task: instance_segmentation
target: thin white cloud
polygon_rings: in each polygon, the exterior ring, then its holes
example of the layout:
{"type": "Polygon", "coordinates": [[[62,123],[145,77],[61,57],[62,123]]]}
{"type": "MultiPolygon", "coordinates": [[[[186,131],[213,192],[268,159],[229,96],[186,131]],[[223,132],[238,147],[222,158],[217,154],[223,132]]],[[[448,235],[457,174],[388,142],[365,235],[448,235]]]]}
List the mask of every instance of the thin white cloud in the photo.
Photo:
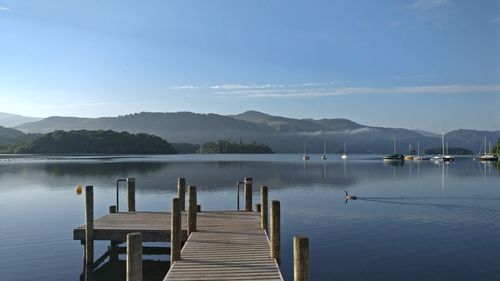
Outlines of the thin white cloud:
{"type": "Polygon", "coordinates": [[[210,87],[210,89],[217,90],[230,90],[253,89],[262,89],[285,88],[290,88],[309,87],[332,86],[336,85],[338,82],[305,82],[307,83],[293,84],[286,85],[278,84],[251,84],[247,85],[243,84],[231,84],[215,85],[210,87]]]}
{"type": "Polygon", "coordinates": [[[500,93],[500,85],[430,85],[428,86],[389,87],[366,87],[312,88],[298,89],[294,88],[278,89],[242,89],[219,91],[215,91],[214,94],[221,96],[244,97],[253,97],[257,98],[274,97],[280,97],[284,98],[293,97],[319,97],[330,96],[351,95],[374,94],[465,94],[488,93],[500,93]]]}
{"type": "Polygon", "coordinates": [[[183,86],[175,86],[170,88],[170,89],[175,90],[182,90],[191,89],[195,89],[199,88],[197,86],[189,85],[185,85],[183,86]]]}
{"type": "Polygon", "coordinates": [[[11,9],[7,7],[3,6],[0,6],[0,11],[11,11],[11,9]]]}
{"type": "Polygon", "coordinates": [[[254,85],[232,84],[224,84],[222,85],[215,85],[210,87],[211,89],[220,90],[228,90],[247,89],[259,89],[276,88],[280,88],[285,86],[283,85],[270,84],[254,85]]]}
{"type": "Polygon", "coordinates": [[[337,84],[337,82],[309,82],[300,84],[295,84],[289,85],[292,87],[309,87],[326,86],[333,86],[337,84]]]}
{"type": "Polygon", "coordinates": [[[500,24],[500,16],[497,17],[492,20],[492,23],[496,24],[500,24]]]}
{"type": "Polygon", "coordinates": [[[449,5],[450,2],[447,0],[417,0],[411,4],[407,6],[408,8],[416,10],[425,11],[434,9],[449,5]]]}

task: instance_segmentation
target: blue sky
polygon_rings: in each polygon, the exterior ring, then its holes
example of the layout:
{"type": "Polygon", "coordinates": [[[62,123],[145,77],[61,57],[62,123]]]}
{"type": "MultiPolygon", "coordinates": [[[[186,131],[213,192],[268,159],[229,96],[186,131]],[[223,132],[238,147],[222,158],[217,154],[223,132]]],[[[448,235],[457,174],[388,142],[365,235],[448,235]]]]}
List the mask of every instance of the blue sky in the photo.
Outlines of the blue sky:
{"type": "Polygon", "coordinates": [[[500,4],[496,1],[417,0],[407,1],[233,1],[206,0],[198,1],[44,1],[0,0],[0,111],[31,116],[112,116],[142,111],[190,111],[206,113],[234,114],[251,109],[284,116],[306,118],[330,118],[341,117],[369,125],[416,128],[438,132],[461,128],[500,130],[500,4]]]}

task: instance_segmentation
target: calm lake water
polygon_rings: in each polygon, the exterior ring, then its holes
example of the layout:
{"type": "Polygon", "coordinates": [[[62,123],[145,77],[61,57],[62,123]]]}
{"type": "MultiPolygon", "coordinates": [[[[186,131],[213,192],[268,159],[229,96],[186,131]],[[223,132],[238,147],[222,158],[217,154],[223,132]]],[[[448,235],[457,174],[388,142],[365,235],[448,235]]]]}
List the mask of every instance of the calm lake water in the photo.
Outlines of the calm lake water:
{"type": "MultiPolygon", "coordinates": [[[[169,211],[171,199],[176,193],[176,179],[182,176],[187,178],[187,184],[198,186],[198,200],[204,210],[236,209],[236,182],[247,176],[254,178],[254,203],[259,199],[260,185],[269,185],[269,200],[280,200],[282,216],[282,269],[285,280],[292,280],[292,236],[305,234],[310,240],[311,280],[500,280],[500,174],[497,163],[489,164],[478,163],[469,158],[459,158],[456,162],[442,165],[431,162],[406,162],[402,165],[385,164],[374,155],[351,155],[348,161],[341,161],[339,155],[331,155],[327,161],[321,161],[319,155],[311,155],[311,161],[304,163],[299,155],[181,155],[175,156],[127,157],[113,158],[101,157],[20,157],[0,156],[0,280],[79,280],[82,269],[82,249],[79,241],[72,240],[72,229],[84,222],[84,196],[76,196],[74,189],[75,185],[94,185],[95,217],[106,214],[110,205],[115,204],[115,179],[128,176],[136,178],[137,210],[169,211]],[[344,190],[360,197],[357,201],[344,202],[344,190]]],[[[146,280],[160,281],[168,269],[168,256],[146,256],[149,261],[145,264],[146,280]]],[[[97,272],[97,280],[124,280],[125,266],[121,255],[121,261],[104,264],[97,272]]],[[[96,258],[105,251],[108,243],[96,242],[96,258]]],[[[125,203],[125,189],[121,188],[121,203],[125,203]]]]}

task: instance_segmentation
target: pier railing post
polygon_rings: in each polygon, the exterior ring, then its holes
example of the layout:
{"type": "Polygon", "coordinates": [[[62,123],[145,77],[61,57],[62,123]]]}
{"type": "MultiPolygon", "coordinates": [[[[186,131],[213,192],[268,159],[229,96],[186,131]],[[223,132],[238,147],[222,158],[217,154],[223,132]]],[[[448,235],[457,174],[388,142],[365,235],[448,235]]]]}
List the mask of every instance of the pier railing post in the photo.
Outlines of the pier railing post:
{"type": "Polygon", "coordinates": [[[198,210],[197,205],[197,190],[196,186],[189,186],[188,189],[188,201],[189,199],[188,206],[188,219],[187,217],[188,223],[188,237],[192,232],[196,232],[197,226],[197,214],[198,210]]]}
{"type": "Polygon", "coordinates": [[[171,247],[171,251],[170,255],[171,267],[175,261],[180,260],[181,256],[181,213],[180,198],[173,198],[172,202],[171,225],[171,242],[170,240],[171,247]]]}
{"type": "Polygon", "coordinates": [[[271,220],[270,221],[270,257],[276,259],[279,265],[280,261],[280,201],[271,201],[270,216],[271,220]]]}
{"type": "Polygon", "coordinates": [[[294,236],[293,241],[293,250],[294,272],[294,281],[309,281],[309,241],[307,237],[294,236]]]}
{"type": "Polygon", "coordinates": [[[141,233],[128,233],[127,236],[127,244],[126,275],[126,281],[142,281],[142,237],[141,233]]]}
{"type": "Polygon", "coordinates": [[[127,191],[128,207],[128,211],[130,212],[134,212],[136,211],[135,200],[135,178],[126,178],[127,191]]]}
{"type": "Polygon", "coordinates": [[[245,177],[244,180],[244,189],[245,211],[247,211],[251,212],[252,210],[252,178],[250,177],[245,177]]]}
{"type": "Polygon", "coordinates": [[[268,230],[268,187],[266,186],[262,186],[261,189],[261,228],[267,232],[268,230]]]}
{"type": "Polygon", "coordinates": [[[86,186],[85,191],[86,200],[85,201],[85,218],[86,222],[85,227],[85,265],[92,265],[94,261],[94,243],[93,239],[94,221],[93,190],[93,186],[86,186]]]}
{"type": "Polygon", "coordinates": [[[185,183],[185,178],[178,178],[177,187],[178,198],[180,198],[181,204],[181,211],[185,211],[185,194],[186,190],[185,183]]]}

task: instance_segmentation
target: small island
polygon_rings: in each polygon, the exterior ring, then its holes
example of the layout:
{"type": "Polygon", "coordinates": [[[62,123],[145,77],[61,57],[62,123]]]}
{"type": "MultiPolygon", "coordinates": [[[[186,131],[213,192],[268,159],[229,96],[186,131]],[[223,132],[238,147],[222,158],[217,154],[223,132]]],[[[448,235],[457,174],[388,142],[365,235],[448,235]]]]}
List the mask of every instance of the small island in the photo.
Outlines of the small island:
{"type": "MultiPolygon", "coordinates": [[[[467,149],[463,148],[459,148],[455,147],[453,148],[449,147],[447,154],[448,153],[452,155],[471,155],[474,153],[473,152],[467,149]]],[[[425,154],[432,155],[437,155],[442,154],[442,148],[440,147],[436,148],[432,148],[426,149],[424,151],[425,154]]]]}
{"type": "Polygon", "coordinates": [[[270,154],[274,153],[270,147],[264,144],[258,144],[255,142],[252,143],[234,142],[230,140],[218,140],[203,144],[198,148],[197,153],[206,154],[236,154],[240,153],[251,154],[270,154]]]}
{"type": "Polygon", "coordinates": [[[65,131],[59,130],[41,136],[32,141],[11,146],[9,149],[9,153],[38,154],[176,154],[177,152],[170,143],[160,137],[143,133],[133,134],[126,132],[117,132],[109,130],[83,130],[65,131]]]}

